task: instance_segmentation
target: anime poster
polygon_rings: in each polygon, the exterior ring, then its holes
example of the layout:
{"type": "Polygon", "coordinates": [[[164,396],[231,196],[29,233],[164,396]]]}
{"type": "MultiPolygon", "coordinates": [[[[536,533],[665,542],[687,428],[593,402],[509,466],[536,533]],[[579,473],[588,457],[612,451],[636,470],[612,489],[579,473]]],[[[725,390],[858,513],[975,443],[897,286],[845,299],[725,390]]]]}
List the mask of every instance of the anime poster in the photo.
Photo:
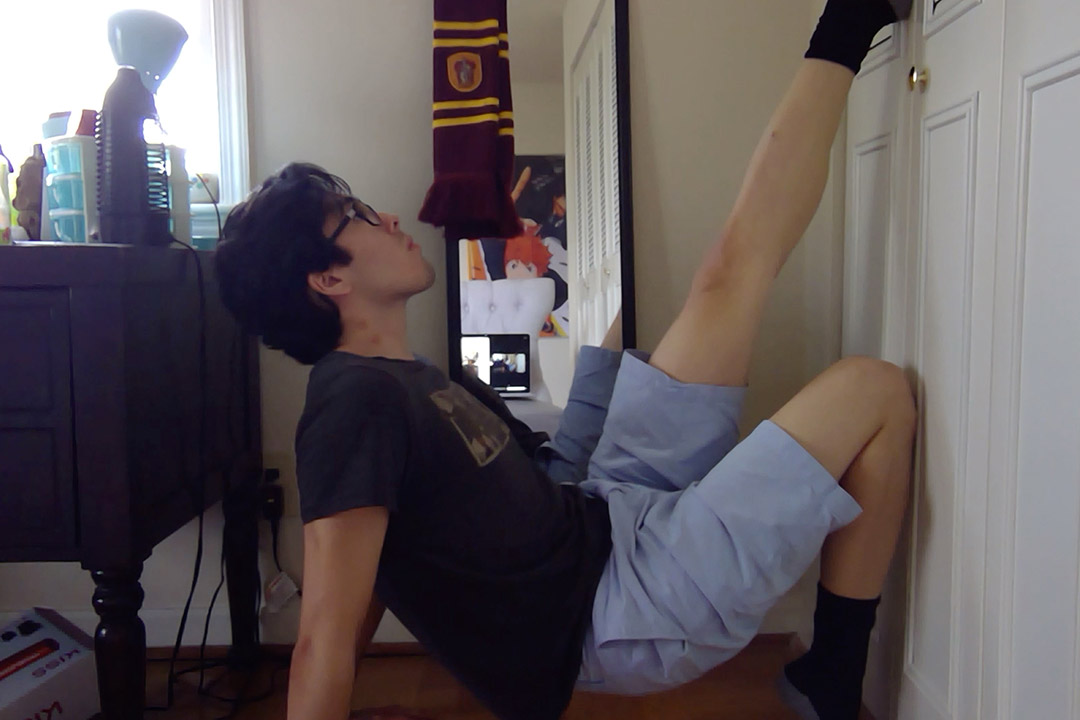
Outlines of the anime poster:
{"type": "Polygon", "coordinates": [[[486,239],[466,240],[468,261],[462,265],[463,280],[495,280],[507,278],[549,277],[554,281],[556,289],[554,307],[540,333],[541,337],[566,337],[569,323],[565,166],[565,156],[518,156],[515,161],[515,175],[517,179],[512,195],[525,229],[521,236],[509,239],[486,239]]]}

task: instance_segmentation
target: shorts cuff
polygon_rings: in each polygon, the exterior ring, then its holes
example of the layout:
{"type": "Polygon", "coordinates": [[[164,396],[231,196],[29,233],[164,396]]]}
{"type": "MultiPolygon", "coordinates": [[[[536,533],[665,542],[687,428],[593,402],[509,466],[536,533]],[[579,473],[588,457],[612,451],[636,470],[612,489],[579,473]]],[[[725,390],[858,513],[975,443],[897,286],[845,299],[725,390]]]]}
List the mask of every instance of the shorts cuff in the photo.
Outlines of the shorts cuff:
{"type": "Polygon", "coordinates": [[[849,524],[861,514],[862,508],[819,461],[785,430],[770,420],[762,421],[757,431],[773,434],[782,439],[778,444],[784,449],[780,452],[795,466],[802,468],[801,476],[807,478],[812,485],[816,495],[820,496],[825,510],[833,521],[829,532],[833,532],[849,524]]]}

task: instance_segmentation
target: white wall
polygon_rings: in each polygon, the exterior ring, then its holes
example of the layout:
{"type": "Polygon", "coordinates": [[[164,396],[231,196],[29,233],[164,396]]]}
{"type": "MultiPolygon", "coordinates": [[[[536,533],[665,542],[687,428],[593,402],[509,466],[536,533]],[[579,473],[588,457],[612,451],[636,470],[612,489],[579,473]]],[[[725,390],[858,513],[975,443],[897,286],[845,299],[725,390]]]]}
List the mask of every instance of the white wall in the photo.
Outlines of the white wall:
{"type": "MultiPolygon", "coordinates": [[[[734,201],[756,142],[793,76],[821,7],[819,0],[667,0],[630,0],[630,43],[637,322],[640,346],[654,349],[682,305],[690,281],[706,248],[713,242],[734,201]]],[[[743,425],[747,429],[771,414],[839,354],[840,266],[842,259],[843,175],[834,174],[815,222],[780,274],[765,315],[752,361],[750,385],[743,425]]],[[[805,630],[810,625],[815,577],[811,574],[778,606],[763,628],[767,631],[805,630]]],[[[842,140],[834,157],[834,172],[843,172],[842,140]]]]}

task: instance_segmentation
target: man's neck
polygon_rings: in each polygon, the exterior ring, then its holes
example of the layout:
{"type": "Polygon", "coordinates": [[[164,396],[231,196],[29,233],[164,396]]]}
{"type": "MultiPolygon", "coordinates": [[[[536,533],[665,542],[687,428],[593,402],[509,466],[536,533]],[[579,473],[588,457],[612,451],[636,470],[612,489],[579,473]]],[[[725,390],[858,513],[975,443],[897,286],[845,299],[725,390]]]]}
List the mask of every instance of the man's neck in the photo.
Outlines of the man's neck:
{"type": "Polygon", "coordinates": [[[410,350],[407,338],[405,302],[381,308],[375,311],[348,313],[343,312],[341,320],[343,327],[341,343],[336,349],[358,355],[405,360],[414,360],[415,356],[410,350]]]}

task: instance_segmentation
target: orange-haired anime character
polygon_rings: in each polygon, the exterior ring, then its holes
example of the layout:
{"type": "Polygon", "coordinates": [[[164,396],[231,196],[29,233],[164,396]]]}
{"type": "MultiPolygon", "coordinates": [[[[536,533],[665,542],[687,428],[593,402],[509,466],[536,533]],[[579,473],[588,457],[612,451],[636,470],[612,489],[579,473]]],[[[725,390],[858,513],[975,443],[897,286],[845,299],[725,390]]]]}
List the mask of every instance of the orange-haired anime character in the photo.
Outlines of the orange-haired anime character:
{"type": "Polygon", "coordinates": [[[543,277],[547,270],[553,254],[536,235],[527,233],[507,240],[506,242],[503,262],[507,278],[515,279],[543,277]]]}

